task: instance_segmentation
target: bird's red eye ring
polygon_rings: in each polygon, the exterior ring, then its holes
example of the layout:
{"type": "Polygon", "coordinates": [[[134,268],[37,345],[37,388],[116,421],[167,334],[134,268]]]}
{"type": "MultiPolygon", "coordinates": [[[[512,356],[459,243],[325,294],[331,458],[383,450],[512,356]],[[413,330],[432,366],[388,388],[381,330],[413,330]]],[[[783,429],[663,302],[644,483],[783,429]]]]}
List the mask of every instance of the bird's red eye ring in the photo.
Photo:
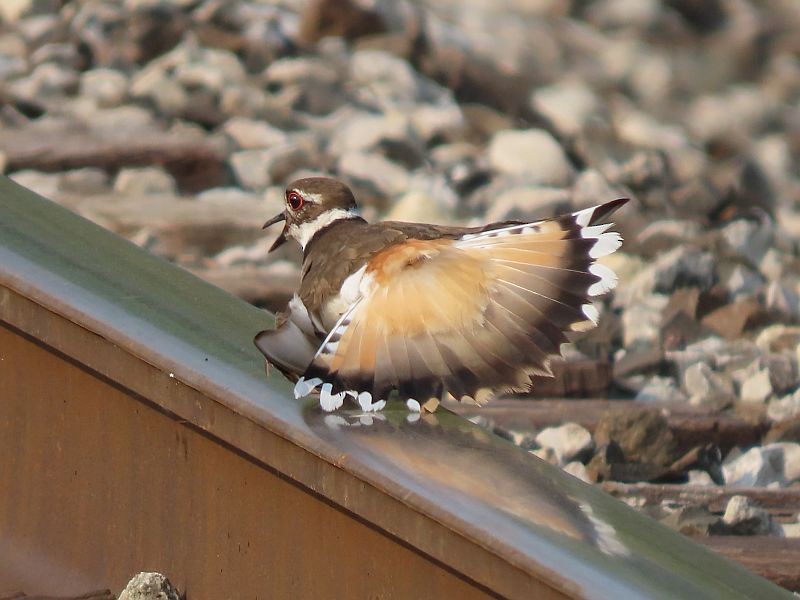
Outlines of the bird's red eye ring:
{"type": "Polygon", "coordinates": [[[293,211],[297,211],[301,209],[305,203],[305,201],[299,193],[292,191],[287,194],[287,204],[293,211]]]}

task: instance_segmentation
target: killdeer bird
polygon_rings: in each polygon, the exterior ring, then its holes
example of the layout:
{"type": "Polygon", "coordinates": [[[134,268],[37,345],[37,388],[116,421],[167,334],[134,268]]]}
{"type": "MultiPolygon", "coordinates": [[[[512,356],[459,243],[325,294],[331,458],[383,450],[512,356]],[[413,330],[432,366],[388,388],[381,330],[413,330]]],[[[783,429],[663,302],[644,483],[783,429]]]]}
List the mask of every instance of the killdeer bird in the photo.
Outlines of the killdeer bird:
{"type": "Polygon", "coordinates": [[[412,411],[434,405],[445,392],[459,399],[484,403],[497,391],[520,391],[530,389],[532,375],[552,375],[548,362],[567,340],[565,332],[597,323],[598,313],[591,299],[616,287],[616,274],[595,260],[619,248],[622,238],[601,221],[628,200],[620,199],[575,213],[536,222],[505,222],[470,228],[399,222],[367,223],[358,213],[355,198],[347,186],[331,178],[315,177],[294,181],[285,192],[285,210],[264,224],[264,228],[283,221],[285,226],[270,251],[292,238],[304,249],[301,284],[285,310],[276,317],[276,329],[260,332],[253,341],[269,362],[295,382],[294,394],[298,399],[318,388],[321,407],[326,411],[336,410],[349,397],[365,411],[380,410],[394,390],[412,411]]]}

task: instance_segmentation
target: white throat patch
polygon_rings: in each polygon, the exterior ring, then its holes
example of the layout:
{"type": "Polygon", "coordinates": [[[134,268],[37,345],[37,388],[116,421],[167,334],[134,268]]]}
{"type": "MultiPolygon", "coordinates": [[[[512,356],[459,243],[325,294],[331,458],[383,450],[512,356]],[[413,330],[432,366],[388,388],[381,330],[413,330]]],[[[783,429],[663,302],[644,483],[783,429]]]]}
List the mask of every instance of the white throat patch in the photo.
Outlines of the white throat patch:
{"type": "Polygon", "coordinates": [[[346,210],[339,208],[335,208],[320,214],[316,219],[298,225],[294,224],[289,227],[289,234],[298,241],[304,250],[306,246],[317,232],[334,222],[339,220],[356,218],[360,216],[355,209],[346,210]]]}

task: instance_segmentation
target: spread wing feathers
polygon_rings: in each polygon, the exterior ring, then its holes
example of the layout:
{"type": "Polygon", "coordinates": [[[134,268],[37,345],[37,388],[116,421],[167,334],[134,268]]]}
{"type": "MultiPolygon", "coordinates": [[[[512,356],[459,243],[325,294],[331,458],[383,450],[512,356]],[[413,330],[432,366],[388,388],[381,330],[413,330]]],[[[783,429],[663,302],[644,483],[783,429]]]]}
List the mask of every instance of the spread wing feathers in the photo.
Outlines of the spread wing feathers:
{"type": "Polygon", "coordinates": [[[296,294],[289,303],[287,311],[276,316],[276,329],[262,331],[255,336],[254,343],[266,358],[269,363],[273,365],[289,378],[293,380],[297,379],[299,373],[304,372],[318,350],[321,336],[314,326],[306,308],[296,294]]]}
{"type": "Polygon", "coordinates": [[[497,390],[522,390],[530,388],[532,375],[551,375],[549,357],[560,352],[566,331],[598,318],[590,299],[615,287],[616,274],[594,260],[619,248],[621,236],[596,223],[625,201],[622,200],[542,222],[503,226],[455,239],[409,240],[381,251],[369,261],[360,284],[358,300],[351,305],[322,344],[294,390],[298,397],[321,385],[320,402],[325,410],[337,409],[349,394],[366,410],[378,410],[393,388],[414,407],[446,391],[463,400],[485,401],[497,390]]]}

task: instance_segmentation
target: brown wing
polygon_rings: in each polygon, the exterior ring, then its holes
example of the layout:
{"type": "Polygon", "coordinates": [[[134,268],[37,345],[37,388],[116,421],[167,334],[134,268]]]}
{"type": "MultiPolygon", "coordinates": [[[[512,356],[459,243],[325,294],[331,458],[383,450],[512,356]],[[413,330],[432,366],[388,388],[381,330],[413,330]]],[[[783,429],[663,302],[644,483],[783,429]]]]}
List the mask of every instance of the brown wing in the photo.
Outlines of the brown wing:
{"type": "Polygon", "coordinates": [[[556,219],[536,223],[506,226],[486,232],[463,235],[460,239],[409,240],[378,253],[366,265],[361,286],[362,296],[345,314],[323,344],[295,390],[299,396],[321,384],[321,403],[328,411],[338,407],[349,393],[366,409],[380,408],[392,389],[397,389],[401,397],[421,403],[445,390],[461,399],[487,400],[496,390],[521,390],[529,388],[532,374],[550,375],[549,357],[559,352],[567,331],[598,316],[589,298],[614,288],[616,275],[595,260],[614,251],[621,243],[620,236],[595,222],[625,201],[619,201],[556,219]]]}

